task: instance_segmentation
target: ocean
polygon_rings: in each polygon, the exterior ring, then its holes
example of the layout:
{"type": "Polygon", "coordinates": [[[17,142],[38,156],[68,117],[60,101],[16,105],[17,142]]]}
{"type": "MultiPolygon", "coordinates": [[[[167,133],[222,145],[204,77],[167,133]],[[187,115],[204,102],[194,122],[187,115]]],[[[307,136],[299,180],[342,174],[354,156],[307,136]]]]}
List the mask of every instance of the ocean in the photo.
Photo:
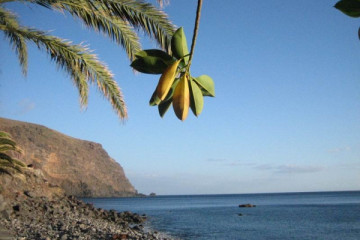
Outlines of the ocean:
{"type": "Polygon", "coordinates": [[[256,240],[265,239],[270,240],[281,239],[304,240],[308,239],[341,240],[360,240],[360,191],[350,191],[348,192],[327,192],[293,193],[249,194],[203,195],[162,196],[139,198],[88,198],[82,200],[92,203],[97,207],[122,211],[128,211],[148,215],[147,226],[167,234],[175,238],[187,240],[194,239],[198,240],[217,239],[256,240]],[[254,204],[255,208],[239,208],[238,205],[247,203],[254,204]]]}

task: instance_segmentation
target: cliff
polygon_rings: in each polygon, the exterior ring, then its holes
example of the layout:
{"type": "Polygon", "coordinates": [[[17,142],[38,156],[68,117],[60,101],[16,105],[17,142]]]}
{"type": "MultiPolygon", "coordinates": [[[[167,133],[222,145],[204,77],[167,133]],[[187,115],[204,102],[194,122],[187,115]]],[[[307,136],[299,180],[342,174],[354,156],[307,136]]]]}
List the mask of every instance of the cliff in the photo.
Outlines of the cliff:
{"type": "Polygon", "coordinates": [[[57,185],[65,190],[66,194],[81,197],[111,197],[134,196],[137,192],[126,177],[124,172],[121,166],[107,154],[100,144],[88,141],[73,138],[43,126],[24,122],[0,118],[0,130],[10,133],[12,137],[23,150],[23,154],[16,157],[22,160],[27,164],[32,164],[34,169],[41,169],[46,179],[52,184],[57,185]]]}

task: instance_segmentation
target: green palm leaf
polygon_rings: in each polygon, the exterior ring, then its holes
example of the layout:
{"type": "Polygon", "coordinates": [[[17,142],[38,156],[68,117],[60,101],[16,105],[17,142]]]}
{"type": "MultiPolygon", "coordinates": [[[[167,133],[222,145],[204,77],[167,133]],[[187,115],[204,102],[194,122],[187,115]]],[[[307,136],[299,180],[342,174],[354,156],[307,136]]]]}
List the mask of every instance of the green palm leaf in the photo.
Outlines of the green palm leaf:
{"type": "Polygon", "coordinates": [[[86,26],[99,32],[103,33],[107,35],[114,41],[118,44],[123,46],[130,60],[134,60],[135,53],[141,50],[141,46],[137,34],[133,30],[133,29],[127,22],[122,19],[115,16],[110,12],[105,9],[101,8],[101,5],[92,3],[96,1],[89,1],[79,0],[77,1],[67,0],[47,1],[41,0],[37,0],[36,3],[45,7],[61,11],[66,11],[75,17],[79,18],[86,26]]]}
{"type": "Polygon", "coordinates": [[[69,73],[78,89],[82,105],[86,107],[88,98],[88,81],[93,83],[96,82],[98,87],[103,94],[110,102],[120,118],[126,118],[127,112],[121,91],[113,77],[112,73],[108,70],[106,66],[100,62],[94,54],[91,54],[87,48],[80,45],[73,45],[69,42],[53,36],[48,35],[44,32],[29,28],[25,28],[6,20],[9,20],[5,18],[3,19],[6,24],[0,25],[0,29],[6,32],[10,32],[21,37],[22,38],[34,42],[40,49],[44,49],[50,56],[53,61],[61,68],[69,73]]]}
{"type": "Polygon", "coordinates": [[[127,21],[136,28],[144,30],[148,35],[155,38],[163,49],[169,50],[170,42],[175,29],[173,24],[169,21],[167,16],[164,12],[157,9],[152,5],[141,0],[99,0],[93,2],[99,2],[104,5],[103,8],[109,10],[114,15],[119,17],[127,21]]]}
{"type": "Polygon", "coordinates": [[[18,21],[14,14],[11,13],[0,7],[0,30],[3,30],[5,34],[5,37],[9,39],[9,41],[16,53],[18,57],[20,64],[21,65],[23,74],[26,75],[27,73],[27,48],[25,40],[22,36],[18,34],[11,31],[6,31],[6,28],[2,26],[6,25],[11,24],[9,25],[19,26],[18,21]]]}
{"type": "Polygon", "coordinates": [[[161,9],[164,5],[168,5],[169,4],[169,0],[157,0],[157,1],[160,6],[161,9]]]}
{"type": "Polygon", "coordinates": [[[19,31],[25,38],[34,42],[39,48],[47,51],[53,61],[60,67],[70,74],[78,88],[81,99],[81,103],[86,107],[88,95],[88,90],[87,81],[97,84],[98,87],[101,92],[111,103],[115,111],[116,111],[120,118],[126,118],[127,112],[121,91],[114,79],[112,74],[105,65],[98,60],[96,55],[90,53],[88,49],[80,45],[73,45],[69,42],[56,37],[47,35],[43,32],[32,29],[19,29],[19,31]]]}
{"type": "MultiPolygon", "coordinates": [[[[66,12],[79,19],[88,27],[106,35],[119,45],[123,46],[130,60],[134,59],[136,54],[141,48],[138,37],[134,29],[142,30],[150,36],[156,39],[161,46],[169,51],[170,40],[174,31],[174,27],[169,20],[166,14],[153,6],[141,0],[79,0],[75,1],[71,0],[19,0],[17,2],[38,4],[50,9],[66,12]]],[[[72,44],[68,41],[49,35],[45,32],[34,29],[21,26],[16,19],[15,15],[2,7],[2,3],[9,2],[14,2],[14,0],[0,0],[0,30],[4,32],[6,37],[9,41],[17,55],[24,74],[25,76],[27,69],[27,52],[26,41],[30,41],[36,44],[38,48],[47,52],[55,63],[69,74],[77,87],[80,97],[80,102],[82,106],[86,106],[88,99],[88,82],[96,84],[101,92],[110,102],[119,117],[124,120],[127,116],[127,112],[122,93],[113,76],[106,66],[98,60],[96,55],[92,54],[85,46],[72,44]]]]}
{"type": "Polygon", "coordinates": [[[22,172],[22,170],[26,165],[20,161],[12,157],[5,152],[9,151],[14,151],[21,152],[20,148],[17,145],[15,141],[11,139],[11,137],[8,133],[1,131],[0,132],[0,173],[6,173],[11,175],[17,172],[22,172]]]}
{"type": "Polygon", "coordinates": [[[4,160],[0,159],[0,173],[6,173],[11,175],[17,172],[21,173],[22,171],[21,167],[17,165],[4,160]]]}

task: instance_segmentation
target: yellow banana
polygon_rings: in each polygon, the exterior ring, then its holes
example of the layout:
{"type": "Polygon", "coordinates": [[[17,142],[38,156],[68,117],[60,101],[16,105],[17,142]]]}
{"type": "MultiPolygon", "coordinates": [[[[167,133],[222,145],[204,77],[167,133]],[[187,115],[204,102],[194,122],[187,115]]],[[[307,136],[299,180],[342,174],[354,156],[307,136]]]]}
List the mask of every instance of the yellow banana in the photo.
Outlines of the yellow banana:
{"type": "Polygon", "coordinates": [[[176,115],[180,120],[184,121],[187,117],[189,111],[190,99],[189,86],[187,74],[184,74],[181,78],[178,84],[175,89],[173,97],[173,105],[174,111],[176,115]]]}
{"type": "Polygon", "coordinates": [[[156,94],[157,96],[161,101],[165,99],[172,85],[176,75],[178,64],[179,66],[180,60],[178,60],[171,65],[167,67],[161,76],[158,83],[156,90],[156,94]]]}

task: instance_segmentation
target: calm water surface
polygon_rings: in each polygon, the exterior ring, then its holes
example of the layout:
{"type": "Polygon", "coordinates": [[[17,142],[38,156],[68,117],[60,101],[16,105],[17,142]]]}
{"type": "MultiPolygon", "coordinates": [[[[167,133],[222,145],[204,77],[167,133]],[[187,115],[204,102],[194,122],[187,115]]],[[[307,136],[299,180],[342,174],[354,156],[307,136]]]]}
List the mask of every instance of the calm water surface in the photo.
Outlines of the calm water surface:
{"type": "Polygon", "coordinates": [[[107,198],[83,199],[87,202],[91,202],[97,207],[122,211],[130,211],[142,214],[147,214],[149,219],[147,224],[151,227],[160,231],[165,232],[174,237],[182,239],[237,239],[241,240],[276,239],[286,239],[303,240],[308,239],[345,240],[360,240],[360,191],[355,192],[327,192],[305,193],[257,194],[211,195],[163,196],[144,198],[107,198]],[[238,204],[250,203],[258,206],[254,208],[239,208],[238,204]]]}

